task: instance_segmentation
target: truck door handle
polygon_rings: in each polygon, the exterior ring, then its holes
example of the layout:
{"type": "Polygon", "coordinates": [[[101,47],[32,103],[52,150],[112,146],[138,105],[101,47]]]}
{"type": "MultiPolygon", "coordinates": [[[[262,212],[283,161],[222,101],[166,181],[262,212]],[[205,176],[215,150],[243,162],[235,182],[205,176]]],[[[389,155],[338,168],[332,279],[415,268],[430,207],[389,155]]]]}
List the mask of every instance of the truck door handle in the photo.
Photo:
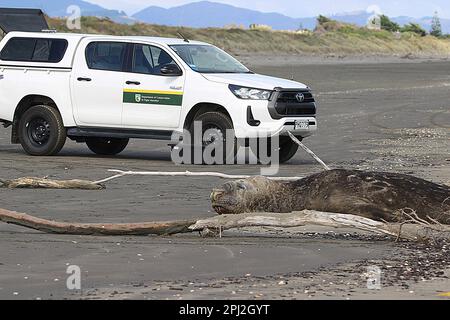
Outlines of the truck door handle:
{"type": "Polygon", "coordinates": [[[126,81],[126,84],[129,85],[140,85],[141,83],[137,81],[126,81]]]}
{"type": "Polygon", "coordinates": [[[80,77],[76,79],[79,81],[84,81],[89,82],[93,80],[90,78],[80,77]]]}

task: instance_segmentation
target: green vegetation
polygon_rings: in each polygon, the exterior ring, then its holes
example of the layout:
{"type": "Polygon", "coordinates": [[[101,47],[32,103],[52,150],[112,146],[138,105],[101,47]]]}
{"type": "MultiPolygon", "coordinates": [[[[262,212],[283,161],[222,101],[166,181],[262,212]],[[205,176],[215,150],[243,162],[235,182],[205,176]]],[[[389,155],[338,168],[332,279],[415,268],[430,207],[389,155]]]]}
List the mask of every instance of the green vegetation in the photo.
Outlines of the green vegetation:
{"type": "Polygon", "coordinates": [[[435,13],[432,20],[432,24],[431,28],[430,35],[437,37],[441,37],[443,35],[442,32],[442,28],[441,24],[440,19],[437,12],[435,12],[435,13]]]}
{"type": "Polygon", "coordinates": [[[391,32],[396,32],[401,30],[400,25],[392,21],[389,17],[385,15],[381,15],[380,20],[381,18],[381,26],[382,30],[390,31],[391,32]]]}
{"type": "MultiPolygon", "coordinates": [[[[202,29],[171,27],[138,23],[134,25],[117,24],[107,19],[101,19],[93,17],[83,17],[81,23],[82,29],[76,32],[95,34],[158,36],[163,37],[179,37],[178,31],[190,39],[208,42],[216,45],[236,55],[249,53],[266,54],[294,54],[343,56],[347,55],[396,56],[427,56],[448,57],[450,53],[450,39],[438,38],[430,36],[422,37],[413,32],[402,33],[401,35],[384,30],[378,31],[370,30],[352,25],[339,22],[323,17],[315,32],[302,33],[293,31],[248,30],[240,28],[210,28],[202,29]]],[[[73,32],[67,28],[65,20],[61,19],[48,19],[51,27],[64,32],[73,32]]]]}
{"type": "Polygon", "coordinates": [[[323,25],[327,23],[332,22],[333,20],[329,18],[322,15],[320,15],[317,17],[317,21],[319,25],[323,25]]]}
{"type": "Polygon", "coordinates": [[[423,37],[427,35],[427,32],[419,25],[415,23],[410,23],[401,28],[401,32],[409,32],[417,34],[423,37]]]}

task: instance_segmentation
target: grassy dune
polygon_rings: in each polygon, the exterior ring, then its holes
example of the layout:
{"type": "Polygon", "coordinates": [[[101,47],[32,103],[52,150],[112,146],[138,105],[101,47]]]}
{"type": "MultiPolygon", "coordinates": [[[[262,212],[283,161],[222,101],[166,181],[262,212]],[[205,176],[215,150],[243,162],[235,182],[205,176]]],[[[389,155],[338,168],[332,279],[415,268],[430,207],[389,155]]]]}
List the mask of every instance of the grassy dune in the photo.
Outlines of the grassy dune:
{"type": "MultiPolygon", "coordinates": [[[[172,27],[146,24],[124,25],[115,23],[108,20],[89,17],[83,17],[81,33],[87,33],[121,35],[138,35],[172,37],[179,37],[176,33],[181,32],[191,39],[209,42],[235,54],[242,53],[273,53],[344,56],[350,55],[385,56],[440,57],[450,58],[450,39],[439,39],[431,36],[421,37],[412,33],[404,33],[396,35],[386,31],[374,31],[350,25],[343,24],[339,27],[329,31],[322,30],[314,33],[300,34],[292,32],[276,31],[212,28],[200,29],[172,27]]],[[[51,27],[61,31],[71,32],[66,27],[65,20],[59,19],[49,19],[51,27]]]]}

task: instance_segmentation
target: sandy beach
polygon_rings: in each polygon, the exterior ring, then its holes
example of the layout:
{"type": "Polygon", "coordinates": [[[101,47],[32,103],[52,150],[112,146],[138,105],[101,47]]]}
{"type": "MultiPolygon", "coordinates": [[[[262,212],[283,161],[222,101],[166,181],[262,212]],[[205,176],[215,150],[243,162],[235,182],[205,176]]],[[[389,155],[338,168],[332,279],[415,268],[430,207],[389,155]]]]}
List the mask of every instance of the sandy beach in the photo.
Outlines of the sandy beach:
{"type": "MultiPolygon", "coordinates": [[[[196,234],[171,237],[89,237],[50,235],[0,223],[0,299],[330,299],[449,299],[441,295],[450,291],[450,249],[448,245],[430,246],[408,243],[397,243],[388,238],[359,233],[352,230],[331,230],[324,228],[303,228],[288,230],[253,228],[226,232],[221,239],[203,239],[196,234]],[[82,273],[82,291],[71,291],[66,288],[66,268],[70,265],[80,266],[82,273]],[[379,267],[382,271],[380,290],[368,290],[366,272],[369,266],[379,267]]],[[[319,132],[303,141],[329,165],[334,168],[388,171],[410,174],[439,183],[450,183],[450,64],[444,60],[365,60],[332,58],[327,60],[295,57],[241,57],[255,72],[297,80],[310,85],[317,98],[319,109],[319,132]]],[[[209,217],[215,215],[210,206],[209,196],[212,189],[225,181],[212,178],[125,177],[108,183],[105,191],[29,190],[0,190],[1,207],[54,220],[84,222],[127,222],[154,221],[209,217]]],[[[226,166],[222,167],[176,166],[170,161],[170,151],[165,142],[132,140],[126,151],[117,157],[99,157],[91,153],[85,145],[68,142],[59,156],[38,158],[25,155],[20,146],[10,144],[10,129],[1,129],[0,134],[0,178],[46,176],[59,179],[101,179],[109,176],[108,169],[147,171],[218,171],[230,174],[259,174],[260,166],[226,166]]],[[[321,167],[305,153],[299,152],[294,159],[280,168],[279,176],[303,176],[320,171],[321,167]]]]}

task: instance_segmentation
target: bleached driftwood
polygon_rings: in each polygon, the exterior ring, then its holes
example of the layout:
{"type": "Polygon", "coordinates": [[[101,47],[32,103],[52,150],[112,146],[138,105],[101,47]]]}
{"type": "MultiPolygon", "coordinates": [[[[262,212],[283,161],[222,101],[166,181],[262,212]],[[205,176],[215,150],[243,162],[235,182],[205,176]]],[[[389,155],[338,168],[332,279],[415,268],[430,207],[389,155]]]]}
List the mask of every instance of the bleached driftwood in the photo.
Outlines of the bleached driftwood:
{"type": "Polygon", "coordinates": [[[397,239],[402,239],[412,241],[424,241],[450,237],[450,226],[434,226],[430,224],[424,225],[419,221],[408,224],[393,224],[375,221],[359,216],[304,210],[306,211],[285,214],[273,213],[259,213],[216,216],[208,219],[180,221],[112,224],[88,224],[59,222],[42,219],[21,213],[0,209],[0,221],[54,234],[83,235],[104,235],[113,236],[136,235],[168,235],[198,231],[203,232],[210,230],[225,230],[248,227],[273,227],[290,228],[311,225],[324,226],[334,228],[353,228],[377,234],[389,235],[397,239]]]}
{"type": "Polygon", "coordinates": [[[320,164],[324,169],[328,171],[332,169],[327,165],[310,149],[305,145],[290,132],[288,132],[289,135],[292,140],[297,144],[306,152],[320,164]]]}
{"type": "Polygon", "coordinates": [[[416,232],[406,231],[400,233],[400,225],[381,222],[376,221],[359,216],[306,210],[305,211],[289,213],[258,213],[234,215],[224,215],[198,221],[194,225],[190,227],[191,230],[218,229],[226,230],[247,227],[268,227],[291,228],[311,225],[335,228],[352,228],[378,234],[383,234],[395,237],[399,237],[406,240],[417,241],[418,237],[416,232]]]}
{"type": "Polygon", "coordinates": [[[45,178],[29,177],[7,180],[0,179],[0,187],[5,188],[14,189],[23,188],[46,189],[72,189],[95,190],[100,190],[105,188],[102,184],[84,180],[54,180],[45,178]]]}
{"type": "MultiPolygon", "coordinates": [[[[99,184],[111,181],[112,180],[126,176],[165,176],[176,177],[180,176],[189,177],[214,177],[222,179],[246,179],[254,176],[249,175],[230,175],[222,173],[216,172],[192,172],[188,171],[182,172],[162,172],[152,171],[148,172],[144,171],[142,172],[134,171],[130,171],[114,170],[112,169],[108,172],[118,173],[111,177],[101,180],[94,182],[99,184]]],[[[302,177],[295,177],[267,177],[272,180],[285,181],[293,181],[298,180],[303,178],[302,177]]]]}
{"type": "Polygon", "coordinates": [[[82,235],[123,236],[130,235],[142,236],[147,235],[168,235],[180,233],[192,232],[188,227],[196,222],[195,220],[189,221],[160,222],[140,223],[106,224],[68,223],[52,221],[31,216],[26,214],[0,209],[0,221],[10,224],[17,225],[51,234],[82,235]]]}
{"type": "Polygon", "coordinates": [[[189,229],[194,230],[214,229],[223,230],[247,227],[271,227],[290,228],[311,225],[322,226],[334,228],[352,228],[377,234],[382,234],[405,240],[414,241],[424,241],[445,238],[450,240],[450,226],[437,223],[432,223],[414,218],[418,215],[412,214],[410,219],[401,223],[389,223],[376,221],[356,215],[323,212],[317,211],[305,210],[300,212],[286,213],[282,214],[276,213],[258,213],[234,215],[224,215],[198,221],[189,229]]]}

